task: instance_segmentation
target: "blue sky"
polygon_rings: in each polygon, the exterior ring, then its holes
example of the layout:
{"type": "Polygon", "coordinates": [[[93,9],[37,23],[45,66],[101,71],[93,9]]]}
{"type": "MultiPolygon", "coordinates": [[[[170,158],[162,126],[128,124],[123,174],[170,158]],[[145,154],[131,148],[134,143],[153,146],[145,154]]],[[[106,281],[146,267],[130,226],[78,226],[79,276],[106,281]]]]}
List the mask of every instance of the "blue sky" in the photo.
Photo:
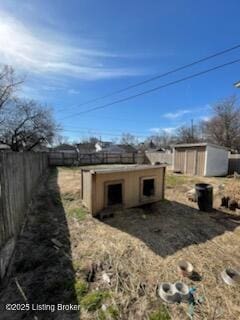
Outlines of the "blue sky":
{"type": "Polygon", "coordinates": [[[240,79],[240,63],[225,68],[135,99],[100,110],[84,114],[76,114],[91,107],[95,107],[186,76],[232,60],[240,58],[240,49],[234,51],[225,55],[145,85],[91,104],[81,105],[87,101],[144,80],[158,73],[162,73],[205,56],[225,49],[240,43],[239,28],[240,1],[236,0],[225,1],[205,0],[201,1],[183,0],[162,1],[158,0],[133,0],[129,1],[91,0],[48,1],[44,0],[0,0],[0,62],[12,64],[18,72],[26,75],[26,81],[20,94],[38,100],[54,109],[54,115],[63,128],[62,135],[67,136],[74,140],[92,135],[96,135],[108,140],[119,137],[123,131],[133,133],[141,139],[154,132],[172,132],[181,125],[190,124],[191,118],[196,122],[211,115],[211,105],[222,98],[234,94],[239,96],[240,90],[233,88],[233,83],[240,79]]]}

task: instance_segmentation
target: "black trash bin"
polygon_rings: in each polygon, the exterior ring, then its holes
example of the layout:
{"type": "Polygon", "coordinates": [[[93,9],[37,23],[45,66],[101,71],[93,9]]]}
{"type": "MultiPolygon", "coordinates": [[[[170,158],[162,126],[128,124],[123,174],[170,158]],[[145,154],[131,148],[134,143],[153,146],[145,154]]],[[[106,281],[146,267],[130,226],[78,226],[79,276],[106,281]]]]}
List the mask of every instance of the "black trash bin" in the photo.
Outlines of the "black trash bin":
{"type": "Polygon", "coordinates": [[[213,206],[213,189],[212,185],[204,183],[200,183],[195,185],[196,195],[198,206],[201,211],[211,211],[213,206]]]}

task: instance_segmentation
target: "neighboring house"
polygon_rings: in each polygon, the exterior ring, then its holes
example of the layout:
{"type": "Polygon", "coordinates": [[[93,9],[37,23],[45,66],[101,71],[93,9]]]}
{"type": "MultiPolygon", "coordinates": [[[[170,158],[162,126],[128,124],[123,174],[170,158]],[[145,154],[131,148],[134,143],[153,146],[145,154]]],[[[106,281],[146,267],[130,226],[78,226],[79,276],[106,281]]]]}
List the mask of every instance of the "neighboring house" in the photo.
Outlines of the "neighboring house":
{"type": "Polygon", "coordinates": [[[55,147],[54,147],[50,150],[53,152],[59,152],[70,153],[74,153],[78,152],[78,148],[75,146],[67,144],[62,144],[60,145],[59,145],[55,147]]]}
{"type": "Polygon", "coordinates": [[[193,143],[191,144],[179,144],[172,147],[174,148],[173,155],[173,170],[176,172],[180,172],[186,174],[192,175],[207,176],[224,176],[228,174],[228,156],[229,150],[221,146],[208,143],[193,143]]]}
{"type": "Polygon", "coordinates": [[[84,143],[79,143],[75,146],[77,146],[77,150],[78,149],[80,154],[87,154],[96,152],[95,145],[93,143],[87,142],[82,142],[84,143]]]}
{"type": "Polygon", "coordinates": [[[30,151],[41,152],[48,152],[52,150],[51,148],[46,146],[39,145],[35,147],[30,151]]]}
{"type": "Polygon", "coordinates": [[[116,145],[125,152],[128,153],[136,153],[139,151],[133,146],[131,145],[121,144],[116,145]]]}
{"type": "Polygon", "coordinates": [[[96,152],[114,153],[137,153],[137,149],[134,147],[130,145],[120,144],[114,144],[111,142],[99,142],[95,144],[96,152]]]}
{"type": "Polygon", "coordinates": [[[104,152],[109,152],[107,151],[106,150],[112,146],[114,146],[113,142],[103,141],[98,141],[95,145],[95,151],[98,152],[104,151],[104,152]]]}

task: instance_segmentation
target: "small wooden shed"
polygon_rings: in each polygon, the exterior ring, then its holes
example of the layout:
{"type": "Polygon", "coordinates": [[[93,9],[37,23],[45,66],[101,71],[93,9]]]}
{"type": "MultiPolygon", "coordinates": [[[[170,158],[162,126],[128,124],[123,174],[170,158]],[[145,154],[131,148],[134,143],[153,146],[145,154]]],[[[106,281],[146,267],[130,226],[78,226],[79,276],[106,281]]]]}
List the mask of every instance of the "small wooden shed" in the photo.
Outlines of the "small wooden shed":
{"type": "Polygon", "coordinates": [[[228,150],[221,146],[208,143],[195,143],[191,144],[178,144],[173,147],[173,167],[175,172],[179,172],[190,175],[207,176],[223,176],[227,175],[228,171],[228,150]]]}
{"type": "Polygon", "coordinates": [[[129,165],[125,166],[119,166],[91,169],[81,169],[81,196],[83,204],[87,207],[92,215],[95,216],[101,211],[106,208],[118,206],[117,207],[129,208],[158,201],[164,199],[165,169],[166,165],[129,165]]]}

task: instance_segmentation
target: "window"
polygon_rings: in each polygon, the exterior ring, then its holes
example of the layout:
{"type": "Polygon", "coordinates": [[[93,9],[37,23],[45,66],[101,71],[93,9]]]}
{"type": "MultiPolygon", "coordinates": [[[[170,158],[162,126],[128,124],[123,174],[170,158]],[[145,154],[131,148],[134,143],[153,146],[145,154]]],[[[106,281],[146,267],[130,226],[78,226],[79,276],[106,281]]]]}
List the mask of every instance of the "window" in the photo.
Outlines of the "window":
{"type": "Polygon", "coordinates": [[[107,187],[107,205],[110,206],[120,204],[122,204],[122,184],[120,183],[116,183],[118,184],[109,184],[107,187]]]}
{"type": "Polygon", "coordinates": [[[143,182],[143,188],[142,195],[145,197],[150,197],[155,195],[155,192],[154,179],[144,179],[143,182]]]}

